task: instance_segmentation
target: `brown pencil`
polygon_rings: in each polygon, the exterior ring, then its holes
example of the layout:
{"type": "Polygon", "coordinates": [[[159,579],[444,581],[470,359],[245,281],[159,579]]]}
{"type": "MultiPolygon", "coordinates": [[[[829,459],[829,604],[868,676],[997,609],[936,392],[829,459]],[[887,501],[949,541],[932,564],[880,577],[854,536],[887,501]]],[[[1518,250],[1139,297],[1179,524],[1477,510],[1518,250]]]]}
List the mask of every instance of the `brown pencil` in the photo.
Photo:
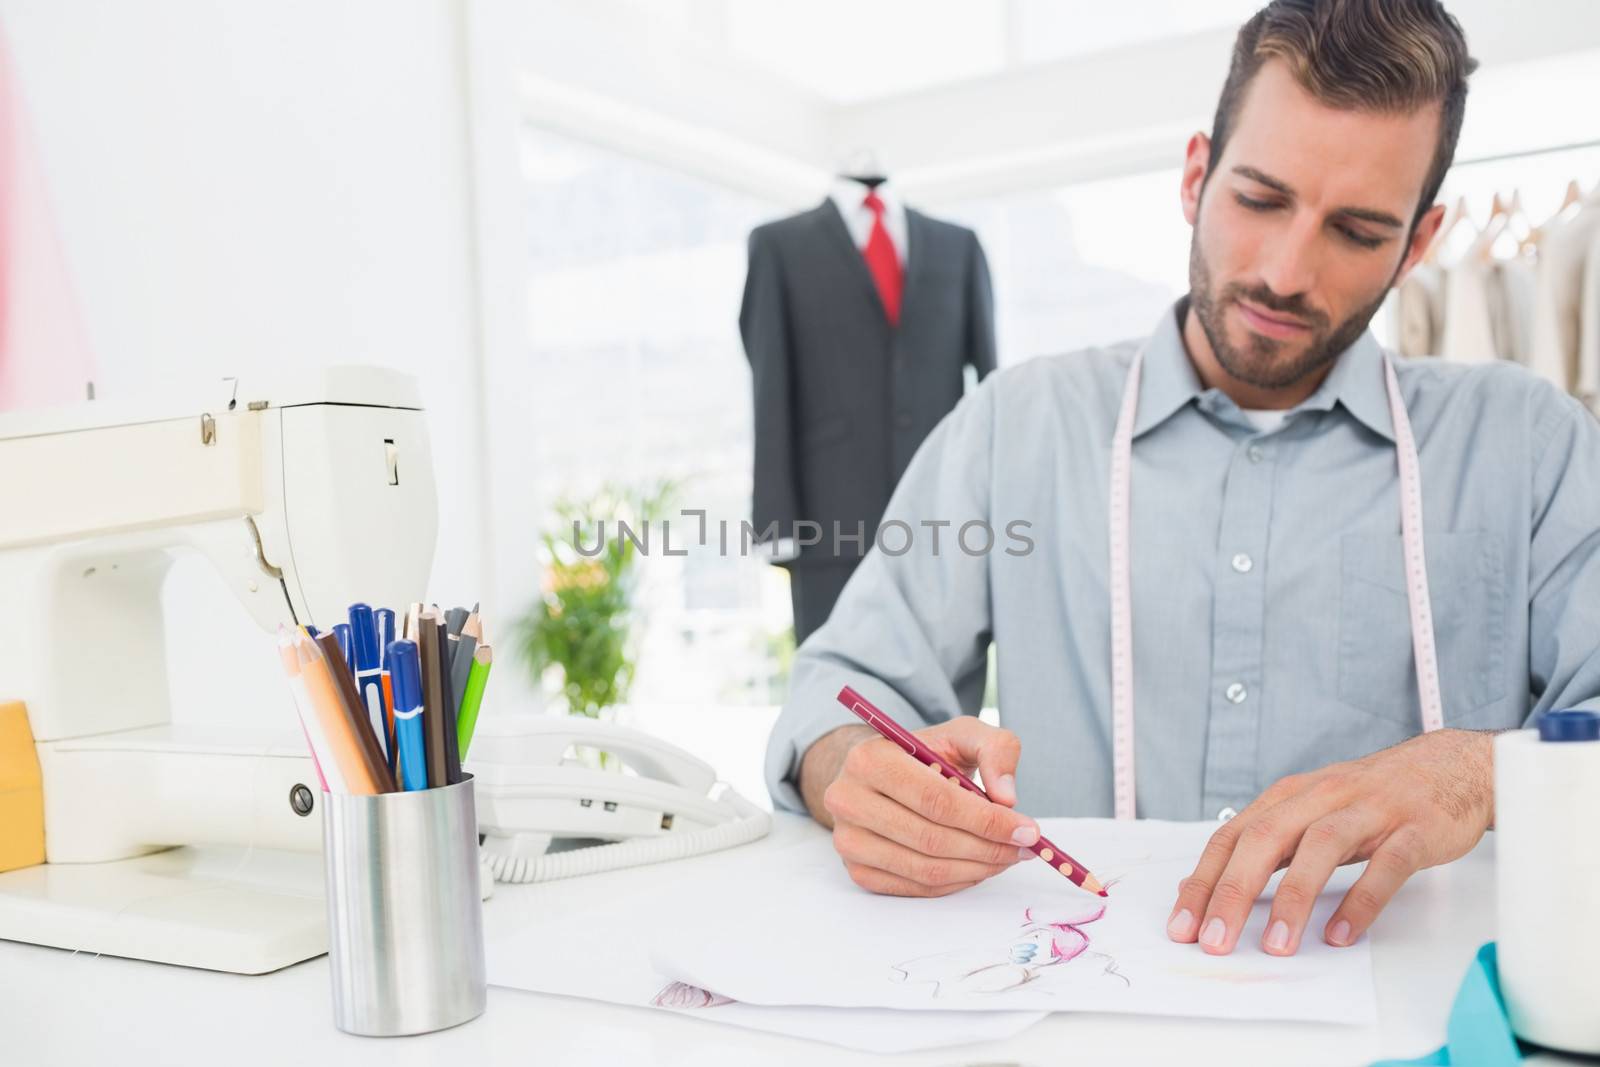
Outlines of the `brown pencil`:
{"type": "Polygon", "coordinates": [[[301,677],[335,763],[348,791],[357,794],[373,794],[381,792],[381,782],[373,777],[360,745],[360,734],[356,727],[367,730],[365,714],[356,719],[346,707],[326,657],[315,643],[302,632],[297,636],[295,644],[301,677]]]}
{"type": "Polygon", "coordinates": [[[437,612],[423,611],[418,618],[418,643],[424,704],[423,723],[429,788],[448,784],[444,735],[445,725],[443,687],[448,684],[441,671],[442,654],[441,621],[437,612]]]}
{"type": "Polygon", "coordinates": [[[344,658],[336,637],[332,632],[323,631],[314,639],[327,661],[347,715],[352,719],[352,730],[360,747],[361,759],[367,773],[377,785],[377,792],[396,792],[395,781],[371,726],[368,712],[363,706],[351,672],[344,658]]]}

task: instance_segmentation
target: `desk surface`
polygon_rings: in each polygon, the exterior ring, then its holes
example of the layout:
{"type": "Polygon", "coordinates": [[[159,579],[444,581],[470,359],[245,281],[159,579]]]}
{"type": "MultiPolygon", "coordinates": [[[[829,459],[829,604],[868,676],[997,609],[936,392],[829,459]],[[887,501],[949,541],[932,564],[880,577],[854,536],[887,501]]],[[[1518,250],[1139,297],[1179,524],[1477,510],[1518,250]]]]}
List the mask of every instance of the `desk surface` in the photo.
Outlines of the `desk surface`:
{"type": "MultiPolygon", "coordinates": [[[[492,988],[483,1017],[450,1031],[404,1039],[363,1039],[339,1033],[332,1025],[326,956],[265,976],[247,978],[0,941],[0,1025],[7,1062],[36,1064],[125,1062],[175,1064],[204,1062],[381,1064],[386,1067],[445,1062],[478,1067],[501,1064],[750,1065],[871,1064],[886,1059],[821,1043],[754,1032],[669,1012],[492,988]]],[[[1113,1062],[1171,1062],[1178,1053],[1186,1065],[1263,1063],[1360,1064],[1385,1056],[1418,1056],[1440,1044],[1452,996],[1478,945],[1492,938],[1494,905],[1492,834],[1473,853],[1455,864],[1418,874],[1397,897],[1377,924],[1372,949],[1381,1020],[1377,1026],[1231,1022],[1063,1012],[1004,1042],[888,1057],[904,1064],[1054,1063],[1067,1041],[1077,1054],[1113,1062]]],[[[486,937],[515,928],[519,911],[576,905],[603,878],[645,897],[663,868],[642,868],[539,886],[499,886],[485,906],[486,937]]],[[[822,830],[800,818],[780,815],[772,839],[746,847],[750,855],[822,830]]]]}

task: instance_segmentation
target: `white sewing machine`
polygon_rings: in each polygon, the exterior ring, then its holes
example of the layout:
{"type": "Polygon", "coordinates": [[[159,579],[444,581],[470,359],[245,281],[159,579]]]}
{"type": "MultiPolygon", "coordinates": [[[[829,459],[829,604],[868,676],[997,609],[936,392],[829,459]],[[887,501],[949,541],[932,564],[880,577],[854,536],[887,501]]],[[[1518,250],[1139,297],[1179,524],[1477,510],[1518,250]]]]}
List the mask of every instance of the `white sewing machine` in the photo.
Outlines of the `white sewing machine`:
{"type": "Polygon", "coordinates": [[[42,770],[47,863],[0,875],[0,938],[243,973],[272,971],[327,950],[320,852],[321,817],[316,776],[284,688],[281,714],[251,731],[171,723],[161,589],[176,552],[200,553],[263,629],[261,656],[276,656],[269,634],[280,624],[332,625],[354,600],[399,607],[422,597],[432,563],[438,514],[428,439],[416,385],[407,376],[371,367],[340,367],[279,385],[227,379],[201,390],[0,417],[0,698],[25,700],[42,770]]]}

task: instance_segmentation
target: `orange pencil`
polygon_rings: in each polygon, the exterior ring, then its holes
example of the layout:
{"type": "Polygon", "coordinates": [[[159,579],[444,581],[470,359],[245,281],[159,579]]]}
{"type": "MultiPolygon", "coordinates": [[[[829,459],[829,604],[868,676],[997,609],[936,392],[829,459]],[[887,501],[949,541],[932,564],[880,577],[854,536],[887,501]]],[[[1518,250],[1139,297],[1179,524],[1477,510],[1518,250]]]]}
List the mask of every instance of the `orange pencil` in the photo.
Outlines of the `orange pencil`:
{"type": "Polygon", "coordinates": [[[305,681],[307,692],[328,742],[331,754],[350,792],[357,794],[376,794],[382,792],[363,756],[352,716],[338,690],[325,656],[310,638],[303,635],[296,642],[301,677],[305,681]]]}
{"type": "Polygon", "coordinates": [[[370,724],[369,714],[356,687],[355,681],[336,639],[333,634],[320,634],[314,641],[322,651],[346,712],[352,718],[354,735],[357,741],[362,760],[379,792],[395,792],[393,775],[389,769],[378,737],[370,724]]]}
{"type": "Polygon", "coordinates": [[[310,703],[300,671],[299,660],[290,631],[280,625],[278,636],[279,653],[292,694],[302,731],[312,756],[319,783],[324,793],[333,790],[344,791],[344,784],[328,755],[326,743],[322,736],[320,724],[310,703]],[[334,774],[334,780],[330,786],[328,773],[334,774]],[[323,767],[325,762],[329,764],[328,770],[323,767]]]}

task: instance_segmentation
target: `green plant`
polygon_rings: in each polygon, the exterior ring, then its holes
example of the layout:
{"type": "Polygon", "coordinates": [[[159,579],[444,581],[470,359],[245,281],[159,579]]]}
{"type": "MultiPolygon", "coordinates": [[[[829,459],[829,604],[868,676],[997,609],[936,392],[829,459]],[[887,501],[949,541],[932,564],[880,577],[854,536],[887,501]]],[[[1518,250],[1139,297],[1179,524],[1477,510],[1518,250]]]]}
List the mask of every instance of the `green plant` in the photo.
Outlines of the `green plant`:
{"type": "Polygon", "coordinates": [[[609,486],[581,502],[564,498],[555,505],[556,526],[539,534],[544,573],[540,595],[515,625],[516,644],[537,685],[551,667],[559,669],[561,691],[571,713],[598,717],[602,709],[625,701],[635,670],[631,637],[635,622],[638,546],[619,531],[623,522],[640,537],[666,510],[677,489],[670,481],[645,489],[620,489],[609,486]]]}

